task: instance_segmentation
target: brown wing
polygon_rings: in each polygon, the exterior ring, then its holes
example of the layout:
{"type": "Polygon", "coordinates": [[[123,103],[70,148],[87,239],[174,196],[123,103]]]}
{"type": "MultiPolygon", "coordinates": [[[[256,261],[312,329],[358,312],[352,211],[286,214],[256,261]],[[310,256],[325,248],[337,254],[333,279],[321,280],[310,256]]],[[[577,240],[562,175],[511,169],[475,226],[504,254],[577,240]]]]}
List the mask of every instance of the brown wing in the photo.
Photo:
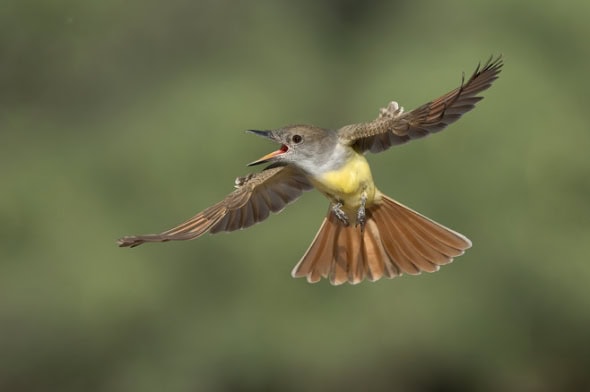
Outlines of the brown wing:
{"type": "Polygon", "coordinates": [[[503,65],[501,56],[495,59],[491,58],[481,68],[479,64],[474,73],[466,83],[462,82],[461,86],[436,99],[421,106],[409,112],[405,112],[396,102],[392,102],[385,108],[380,110],[379,118],[371,122],[345,126],[338,130],[339,136],[344,143],[354,146],[357,151],[381,152],[393,146],[437,132],[456,121],[465,113],[473,109],[476,103],[484,98],[476,95],[491,86],[492,82],[497,79],[503,65]]]}
{"type": "Polygon", "coordinates": [[[312,186],[300,170],[291,166],[283,166],[275,167],[271,166],[264,171],[236,179],[236,189],[220,202],[206,209],[185,222],[171,229],[158,234],[131,236],[126,236],[116,241],[120,247],[134,247],[146,242],[163,242],[173,240],[186,240],[196,238],[207,232],[216,233],[222,231],[231,231],[246,228],[267,218],[271,212],[279,212],[288,204],[298,198],[305,191],[310,190],[312,186]]]}

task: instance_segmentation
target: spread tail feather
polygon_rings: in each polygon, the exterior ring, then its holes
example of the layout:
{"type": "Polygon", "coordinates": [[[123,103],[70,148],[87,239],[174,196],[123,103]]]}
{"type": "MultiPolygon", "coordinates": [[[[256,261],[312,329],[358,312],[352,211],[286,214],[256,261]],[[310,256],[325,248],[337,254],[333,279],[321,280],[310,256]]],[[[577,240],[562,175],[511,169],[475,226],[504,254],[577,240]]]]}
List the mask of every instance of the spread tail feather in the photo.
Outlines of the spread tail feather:
{"type": "Polygon", "coordinates": [[[348,282],[355,285],[366,279],[376,281],[383,277],[392,278],[404,274],[418,274],[422,271],[433,272],[438,270],[440,266],[452,262],[454,257],[462,255],[466,249],[471,248],[471,241],[464,236],[433,221],[388,197],[383,195],[380,203],[371,206],[366,210],[367,218],[364,233],[359,227],[343,225],[331,210],[328,213],[309,248],[292,272],[292,277],[306,277],[309,283],[314,283],[323,278],[328,278],[333,285],[338,285],[348,282]]]}

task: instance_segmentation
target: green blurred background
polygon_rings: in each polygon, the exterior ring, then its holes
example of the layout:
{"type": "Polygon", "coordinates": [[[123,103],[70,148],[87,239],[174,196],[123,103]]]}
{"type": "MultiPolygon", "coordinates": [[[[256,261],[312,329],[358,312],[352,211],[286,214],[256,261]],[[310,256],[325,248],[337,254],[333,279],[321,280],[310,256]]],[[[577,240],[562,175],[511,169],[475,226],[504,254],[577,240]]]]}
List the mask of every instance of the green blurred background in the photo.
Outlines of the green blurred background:
{"type": "Polygon", "coordinates": [[[0,391],[269,391],[273,390],[522,391],[584,390],[590,387],[590,207],[590,134],[587,123],[590,1],[337,1],[130,1],[4,0],[0,12],[0,155],[2,187],[0,194],[0,391]],[[114,243],[121,235],[157,232],[178,223],[232,191],[234,177],[248,173],[247,164],[275,146],[242,131],[304,122],[329,127],[373,119],[381,106],[394,99],[409,110],[459,85],[462,70],[470,74],[478,63],[499,52],[505,57],[505,71],[475,111],[441,134],[369,157],[377,183],[385,193],[472,238],[475,247],[438,273],[338,287],[290,278],[290,271],[310,243],[326,211],[327,201],[317,193],[309,193],[281,214],[248,230],[189,241],[120,249],[114,243]]]}

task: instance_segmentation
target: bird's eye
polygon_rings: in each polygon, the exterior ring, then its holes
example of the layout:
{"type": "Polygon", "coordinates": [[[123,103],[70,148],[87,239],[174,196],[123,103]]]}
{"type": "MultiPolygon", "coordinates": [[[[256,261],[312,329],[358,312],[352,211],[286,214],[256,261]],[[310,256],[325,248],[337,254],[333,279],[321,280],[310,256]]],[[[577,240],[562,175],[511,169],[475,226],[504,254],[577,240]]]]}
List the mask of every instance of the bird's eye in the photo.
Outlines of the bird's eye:
{"type": "Polygon", "coordinates": [[[297,144],[301,142],[302,140],[302,136],[297,134],[292,137],[292,139],[293,143],[297,144]]]}

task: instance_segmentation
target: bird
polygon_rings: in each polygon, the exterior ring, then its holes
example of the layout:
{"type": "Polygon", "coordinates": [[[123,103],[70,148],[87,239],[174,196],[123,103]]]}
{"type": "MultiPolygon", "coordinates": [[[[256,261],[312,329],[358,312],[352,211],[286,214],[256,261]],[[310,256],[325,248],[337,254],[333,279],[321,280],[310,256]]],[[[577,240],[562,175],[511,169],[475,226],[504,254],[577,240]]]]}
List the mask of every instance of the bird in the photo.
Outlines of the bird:
{"type": "Polygon", "coordinates": [[[322,128],[310,125],[291,125],[271,130],[252,130],[246,131],[278,143],[280,148],[247,165],[269,164],[262,170],[235,179],[233,192],[216,204],[205,209],[183,223],[161,233],[122,237],[117,242],[120,247],[135,247],[143,243],[195,239],[206,233],[229,232],[249,227],[264,220],[272,213],[277,213],[301,196],[303,192],[316,189],[328,198],[330,204],[327,214],[310,246],[292,271],[292,277],[302,277],[312,284],[326,278],[333,285],[350,284],[396,277],[404,274],[415,275],[423,272],[433,272],[463,253],[473,245],[467,237],[436,222],[383,194],[375,185],[366,156],[367,152],[376,153],[439,132],[474,108],[476,103],[482,99],[478,94],[489,88],[498,77],[503,65],[502,55],[479,65],[466,82],[464,73],[459,87],[411,111],[406,111],[394,100],[379,111],[378,117],[373,121],[343,126],[337,129],[322,128]]]}

